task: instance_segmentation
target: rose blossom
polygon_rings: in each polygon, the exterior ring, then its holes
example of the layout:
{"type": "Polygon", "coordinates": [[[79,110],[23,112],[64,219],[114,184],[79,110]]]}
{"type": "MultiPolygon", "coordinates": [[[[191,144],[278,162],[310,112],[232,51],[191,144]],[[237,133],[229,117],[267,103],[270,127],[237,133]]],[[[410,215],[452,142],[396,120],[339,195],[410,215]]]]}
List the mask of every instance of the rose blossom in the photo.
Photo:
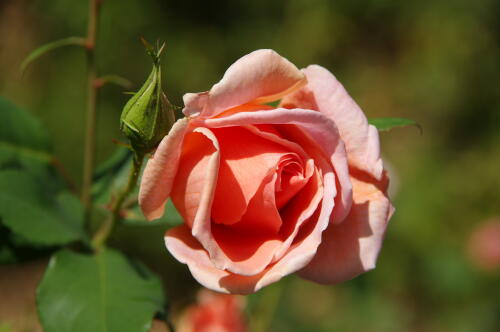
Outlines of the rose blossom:
{"type": "Polygon", "coordinates": [[[369,124],[363,112],[329,71],[315,64],[301,70],[272,50],[257,50],[239,59],[227,70],[222,79],[207,92],[184,95],[184,118],[177,121],[147,164],[141,183],[139,201],[144,214],[150,221],[162,216],[167,198],[171,198],[185,222],[167,232],[165,238],[167,249],[181,262],[187,264],[194,277],[203,285],[216,291],[247,294],[294,272],[307,279],[327,284],[350,279],[361,273],[374,268],[388,220],[392,214],[393,208],[386,194],[388,179],[380,158],[378,131],[369,124]],[[265,103],[281,100],[276,108],[265,103]]]}
{"type": "Polygon", "coordinates": [[[177,330],[180,332],[243,332],[247,331],[243,312],[244,306],[244,299],[235,295],[221,294],[210,291],[206,289],[201,289],[198,294],[196,304],[189,307],[183,314],[179,322],[177,330]]]}
{"type": "Polygon", "coordinates": [[[468,251],[469,257],[473,264],[480,269],[486,271],[494,271],[500,268],[500,218],[497,217],[482,223],[473,230],[468,242],[468,251]]]}

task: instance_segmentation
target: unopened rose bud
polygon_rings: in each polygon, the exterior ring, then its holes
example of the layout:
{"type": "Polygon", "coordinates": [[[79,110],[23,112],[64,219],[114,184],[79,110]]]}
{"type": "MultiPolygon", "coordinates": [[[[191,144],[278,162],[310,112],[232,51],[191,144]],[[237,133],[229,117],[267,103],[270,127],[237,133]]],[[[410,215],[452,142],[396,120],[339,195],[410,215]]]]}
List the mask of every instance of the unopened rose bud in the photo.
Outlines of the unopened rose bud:
{"type": "Polygon", "coordinates": [[[168,132],[175,121],[173,106],[171,105],[162,89],[161,80],[160,56],[163,49],[163,45],[156,53],[150,46],[147,51],[153,57],[153,69],[147,80],[137,93],[129,100],[122,111],[120,125],[121,130],[129,140],[135,152],[142,155],[151,152],[168,132]]]}

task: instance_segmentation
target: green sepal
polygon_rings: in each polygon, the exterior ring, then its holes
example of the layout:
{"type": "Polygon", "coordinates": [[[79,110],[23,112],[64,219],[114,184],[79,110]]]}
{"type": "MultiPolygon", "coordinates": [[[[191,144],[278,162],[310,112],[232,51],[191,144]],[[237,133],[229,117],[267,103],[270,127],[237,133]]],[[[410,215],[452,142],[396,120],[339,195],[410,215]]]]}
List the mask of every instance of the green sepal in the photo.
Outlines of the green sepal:
{"type": "Polygon", "coordinates": [[[140,89],[126,104],[122,112],[120,124],[121,130],[129,140],[133,149],[139,155],[143,155],[151,152],[168,132],[175,120],[174,109],[170,103],[162,90],[161,77],[160,57],[163,46],[155,54],[148,48],[148,52],[153,58],[153,68],[147,80],[140,89]]]}

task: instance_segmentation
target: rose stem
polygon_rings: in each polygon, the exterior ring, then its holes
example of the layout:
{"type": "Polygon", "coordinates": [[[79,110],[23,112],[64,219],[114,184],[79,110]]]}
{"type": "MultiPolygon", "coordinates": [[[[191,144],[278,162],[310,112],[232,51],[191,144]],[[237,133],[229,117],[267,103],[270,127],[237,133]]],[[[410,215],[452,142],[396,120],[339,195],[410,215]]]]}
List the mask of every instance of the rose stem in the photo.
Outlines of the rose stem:
{"type": "Polygon", "coordinates": [[[109,217],[104,220],[94,235],[92,242],[92,247],[96,250],[101,249],[104,244],[111,233],[114,227],[121,219],[121,209],[124,202],[128,196],[134,189],[138,179],[144,158],[142,155],[138,155],[134,153],[133,162],[126,187],[122,190],[118,197],[114,202],[111,209],[112,213],[109,217]]]}
{"type": "Polygon", "coordinates": [[[92,206],[91,189],[95,157],[95,139],[97,92],[98,88],[95,83],[96,77],[95,48],[98,22],[101,2],[104,0],[89,0],[89,9],[88,30],[86,40],[87,66],[87,97],[86,128],[84,148],[83,177],[81,200],[85,208],[85,221],[88,226],[90,218],[92,206]]]}

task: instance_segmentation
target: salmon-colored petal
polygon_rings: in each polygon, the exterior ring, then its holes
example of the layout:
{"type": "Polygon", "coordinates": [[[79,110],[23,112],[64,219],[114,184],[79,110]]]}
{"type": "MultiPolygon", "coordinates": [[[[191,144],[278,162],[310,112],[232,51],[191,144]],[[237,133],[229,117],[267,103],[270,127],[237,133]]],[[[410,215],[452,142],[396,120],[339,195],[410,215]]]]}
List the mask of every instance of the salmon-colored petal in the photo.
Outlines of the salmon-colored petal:
{"type": "Polygon", "coordinates": [[[221,155],[221,162],[218,181],[212,208],[212,217],[214,222],[229,225],[240,221],[247,209],[249,203],[265,179],[274,172],[278,163],[282,156],[288,153],[284,147],[256,135],[243,127],[230,127],[213,129],[220,143],[221,155]]]}
{"type": "Polygon", "coordinates": [[[183,139],[188,128],[188,120],[185,118],[179,120],[174,124],[169,133],[160,143],[153,157],[148,160],[142,177],[139,194],[139,203],[144,214],[148,220],[153,220],[163,216],[164,207],[171,190],[177,172],[183,139]]]}
{"type": "MultiPolygon", "coordinates": [[[[235,274],[225,270],[216,268],[213,264],[207,253],[196,239],[192,237],[187,226],[180,226],[167,231],[165,238],[166,245],[171,254],[182,263],[187,264],[194,278],[201,284],[210,289],[224,293],[243,294],[249,294],[255,292],[263,287],[279,280],[283,277],[303,268],[313,257],[321,240],[321,233],[329,223],[329,216],[333,207],[333,203],[326,203],[313,215],[301,234],[302,238],[292,245],[288,252],[279,260],[258,274],[249,276],[239,274],[235,274]]],[[[325,196],[332,193],[326,190],[325,196]]]]}
{"type": "Polygon", "coordinates": [[[271,262],[277,249],[281,246],[281,240],[278,234],[279,229],[281,225],[281,218],[275,204],[274,191],[276,177],[275,173],[272,178],[263,183],[249,205],[247,211],[239,222],[232,225],[228,225],[212,224],[212,235],[219,248],[215,255],[218,259],[214,263],[218,268],[227,270],[231,272],[246,275],[254,275],[259,273],[265,269],[271,262]]]}
{"type": "Polygon", "coordinates": [[[225,258],[217,260],[211,259],[215,267],[237,274],[249,276],[255,275],[263,271],[272,261],[275,253],[280,247],[282,242],[278,235],[258,234],[259,233],[249,234],[251,235],[236,231],[230,226],[213,224],[212,231],[213,236],[225,258]]]}
{"type": "Polygon", "coordinates": [[[301,146],[294,142],[284,138],[276,127],[272,125],[261,125],[255,126],[249,125],[245,127],[254,134],[281,145],[299,157],[302,163],[296,162],[295,158],[291,158],[287,161],[281,162],[277,171],[278,177],[276,183],[276,205],[279,210],[282,207],[304,187],[313,173],[314,167],[314,162],[301,146]]]}
{"type": "Polygon", "coordinates": [[[194,278],[202,285],[213,290],[225,293],[246,294],[253,292],[255,285],[259,279],[260,275],[252,276],[239,276],[217,268],[213,265],[207,253],[198,241],[191,235],[188,227],[184,225],[169,229],[165,236],[165,244],[170,253],[181,263],[187,264],[194,278]],[[231,285],[221,285],[224,279],[233,276],[240,279],[240,282],[231,281],[231,285]]]}
{"type": "Polygon", "coordinates": [[[349,95],[340,82],[326,69],[317,65],[312,65],[302,70],[306,75],[308,82],[306,86],[284,97],[281,102],[282,107],[291,108],[306,108],[320,111],[336,123],[342,139],[345,143],[350,165],[368,173],[380,180],[383,172],[383,165],[380,157],[379,138],[377,130],[374,126],[368,124],[366,117],[361,109],[349,95]]]}
{"type": "MultiPolygon", "coordinates": [[[[191,235],[187,226],[180,226],[168,231],[165,237],[166,246],[173,256],[182,263],[187,264],[192,274],[197,281],[206,287],[220,292],[240,294],[248,294],[254,292],[267,285],[277,281],[287,275],[295,272],[306,266],[315,255],[321,240],[321,234],[328,227],[334,204],[331,198],[335,196],[335,176],[331,171],[323,176],[323,183],[322,202],[306,222],[305,220],[293,242],[281,258],[256,275],[245,275],[232,273],[216,266],[203,246],[191,235]]],[[[222,227],[228,227],[223,225],[216,225],[222,227]]]]}
{"type": "Polygon", "coordinates": [[[276,170],[280,164],[280,160],[293,160],[300,163],[300,158],[293,152],[287,152],[284,146],[257,135],[242,127],[213,128],[198,127],[185,136],[179,169],[171,195],[173,202],[183,217],[187,226],[192,228],[192,234],[207,252],[217,268],[245,275],[257,274],[266,268],[275,256],[275,251],[281,247],[282,242],[278,232],[281,226],[281,218],[276,206],[275,191],[277,174],[276,170]],[[216,206],[227,215],[235,211],[239,212],[234,220],[228,219],[216,219],[216,206]],[[231,185],[224,179],[228,177],[236,182],[231,185]],[[223,189],[222,194],[216,191],[220,185],[223,189]],[[241,210],[236,210],[240,202],[241,210]],[[224,224],[233,226],[227,228],[224,224]],[[251,237],[247,235],[253,233],[251,237]]]}
{"type": "Polygon", "coordinates": [[[334,174],[338,173],[340,175],[335,178],[334,191],[332,196],[327,197],[327,199],[334,201],[334,210],[331,217],[331,222],[338,223],[342,222],[347,214],[352,202],[352,189],[347,172],[347,161],[344,149],[344,153],[334,154],[329,158],[323,149],[317,146],[317,142],[296,125],[283,125],[279,127],[282,134],[301,144],[310,154],[320,172],[325,176],[330,173],[334,174]]]}
{"type": "Polygon", "coordinates": [[[276,193],[275,196],[275,206],[279,209],[289,202],[306,184],[312,172],[314,161],[311,159],[308,160],[310,167],[305,170],[301,163],[294,160],[288,160],[281,165],[277,171],[277,177],[276,185],[274,189],[276,193]],[[308,169],[310,172],[306,173],[308,169]]]}
{"type": "MultiPolygon", "coordinates": [[[[266,269],[269,265],[282,257],[290,247],[303,223],[310,218],[319,205],[323,196],[322,182],[317,172],[313,177],[288,205],[282,209],[283,221],[275,205],[274,193],[276,174],[270,182],[265,184],[256,195],[255,205],[250,204],[247,212],[240,222],[230,226],[222,225],[212,225],[212,235],[227,259],[222,263],[213,262],[217,268],[226,270],[233,273],[249,276],[257,274],[266,269]]],[[[330,193],[334,192],[334,188],[330,193]]]]}
{"type": "Polygon", "coordinates": [[[304,161],[310,159],[309,155],[308,155],[300,145],[283,137],[276,126],[268,124],[270,125],[246,125],[245,128],[254,134],[280,145],[282,145],[287,151],[292,152],[298,156],[304,161]]]}
{"type": "Polygon", "coordinates": [[[374,268],[382,243],[387,224],[394,210],[386,194],[388,180],[385,176],[381,181],[373,182],[373,178],[360,172],[352,177],[353,188],[353,196],[354,202],[350,214],[342,224],[330,226],[323,234],[322,242],[315,257],[299,274],[304,278],[321,283],[328,284],[342,282],[374,268]]]}
{"type": "MultiPolygon", "coordinates": [[[[214,261],[215,266],[221,269],[225,269],[230,272],[248,276],[260,273],[272,262],[283,255],[289,247],[295,236],[296,232],[288,231],[289,228],[298,228],[305,219],[309,218],[317,207],[321,198],[322,192],[316,183],[313,189],[304,189],[304,193],[308,193],[313,190],[318,199],[311,198],[309,194],[297,194],[305,201],[295,204],[296,207],[304,207],[305,212],[300,211],[293,215],[287,213],[287,224],[282,229],[282,219],[277,204],[276,190],[279,171],[283,168],[293,167],[295,171],[301,172],[300,177],[303,183],[293,185],[286,183],[281,184],[279,193],[286,193],[292,190],[292,195],[296,193],[306,185],[313,173],[314,163],[312,159],[308,160],[305,175],[301,159],[294,153],[288,153],[283,155],[277,165],[275,165],[272,174],[265,179],[249,203],[246,211],[239,221],[229,226],[212,224],[212,234],[220,249],[223,254],[215,254],[218,259],[214,261]],[[285,239],[287,244],[282,244],[285,239]]],[[[209,257],[214,257],[214,253],[209,253],[209,257]]]]}
{"type": "Polygon", "coordinates": [[[222,79],[207,92],[196,94],[185,94],[184,99],[185,107],[182,112],[187,116],[193,116],[200,115],[206,117],[212,117],[228,109],[247,103],[264,103],[278,99],[306,84],[305,75],[297,67],[274,51],[267,49],[262,49],[243,56],[227,69],[222,79]]]}
{"type": "Polygon", "coordinates": [[[230,115],[241,112],[249,112],[254,111],[271,110],[275,108],[268,105],[262,104],[247,103],[249,104],[247,104],[239,105],[239,106],[228,109],[222,112],[215,116],[213,117],[222,117],[230,115]]]}
{"type": "Polygon", "coordinates": [[[332,200],[335,198],[335,210],[331,221],[338,222],[343,220],[349,211],[352,200],[352,186],[350,182],[346,151],[343,141],[341,140],[337,129],[334,123],[322,113],[314,111],[301,109],[276,109],[268,111],[243,112],[225,117],[209,119],[197,118],[191,120],[197,125],[217,128],[221,127],[269,124],[294,125],[295,126],[280,126],[280,128],[287,128],[288,132],[285,135],[295,135],[291,141],[298,142],[304,149],[309,154],[314,153],[316,157],[312,157],[317,162],[324,161],[330,164],[336,176],[335,179],[337,183],[331,187],[340,189],[336,193],[328,198],[332,200]]]}
{"type": "Polygon", "coordinates": [[[277,175],[273,174],[269,179],[262,183],[259,189],[249,203],[248,208],[240,221],[232,225],[231,229],[247,236],[251,236],[257,234],[265,235],[270,234],[276,235],[279,231],[282,224],[281,216],[276,205],[275,186],[276,188],[277,175]]]}
{"type": "Polygon", "coordinates": [[[219,165],[220,153],[219,143],[213,132],[206,128],[198,127],[186,135],[184,140],[177,173],[171,194],[172,201],[188,226],[192,228],[197,220],[197,224],[210,222],[210,212],[216,185],[219,165]]]}
{"type": "MultiPolygon", "coordinates": [[[[209,254],[210,258],[218,268],[244,274],[254,274],[263,270],[272,259],[275,248],[279,246],[279,241],[274,238],[254,237],[238,243],[232,238],[228,229],[217,224],[231,225],[240,222],[261,185],[274,171],[281,157],[287,154],[286,150],[281,146],[254,135],[243,127],[222,128],[210,130],[204,127],[195,128],[217,143],[217,149],[220,153],[220,163],[217,164],[218,172],[207,166],[212,152],[205,147],[196,146],[195,153],[186,153],[186,158],[181,158],[181,170],[187,174],[179,174],[172,193],[172,200],[183,216],[188,226],[192,226],[192,234],[209,254]],[[205,197],[204,203],[200,200],[205,197]]],[[[265,220],[257,220],[255,227],[263,227],[259,222],[271,222],[270,228],[279,228],[281,221],[279,214],[275,208],[275,216],[267,215],[265,220]]],[[[270,205],[267,210],[273,210],[270,205]]]]}
{"type": "Polygon", "coordinates": [[[325,196],[323,182],[334,185],[334,181],[332,178],[333,172],[331,168],[322,172],[317,169],[312,170],[307,183],[301,191],[285,206],[281,209],[281,213],[283,221],[283,225],[280,231],[283,241],[281,247],[275,252],[274,261],[281,259],[289,249],[304,223],[309,220],[315,211],[318,211],[320,205],[323,200],[333,203],[331,197],[335,195],[336,191],[334,188],[327,190],[329,196],[325,196]],[[323,172],[327,177],[323,180],[320,175],[323,172]]]}

